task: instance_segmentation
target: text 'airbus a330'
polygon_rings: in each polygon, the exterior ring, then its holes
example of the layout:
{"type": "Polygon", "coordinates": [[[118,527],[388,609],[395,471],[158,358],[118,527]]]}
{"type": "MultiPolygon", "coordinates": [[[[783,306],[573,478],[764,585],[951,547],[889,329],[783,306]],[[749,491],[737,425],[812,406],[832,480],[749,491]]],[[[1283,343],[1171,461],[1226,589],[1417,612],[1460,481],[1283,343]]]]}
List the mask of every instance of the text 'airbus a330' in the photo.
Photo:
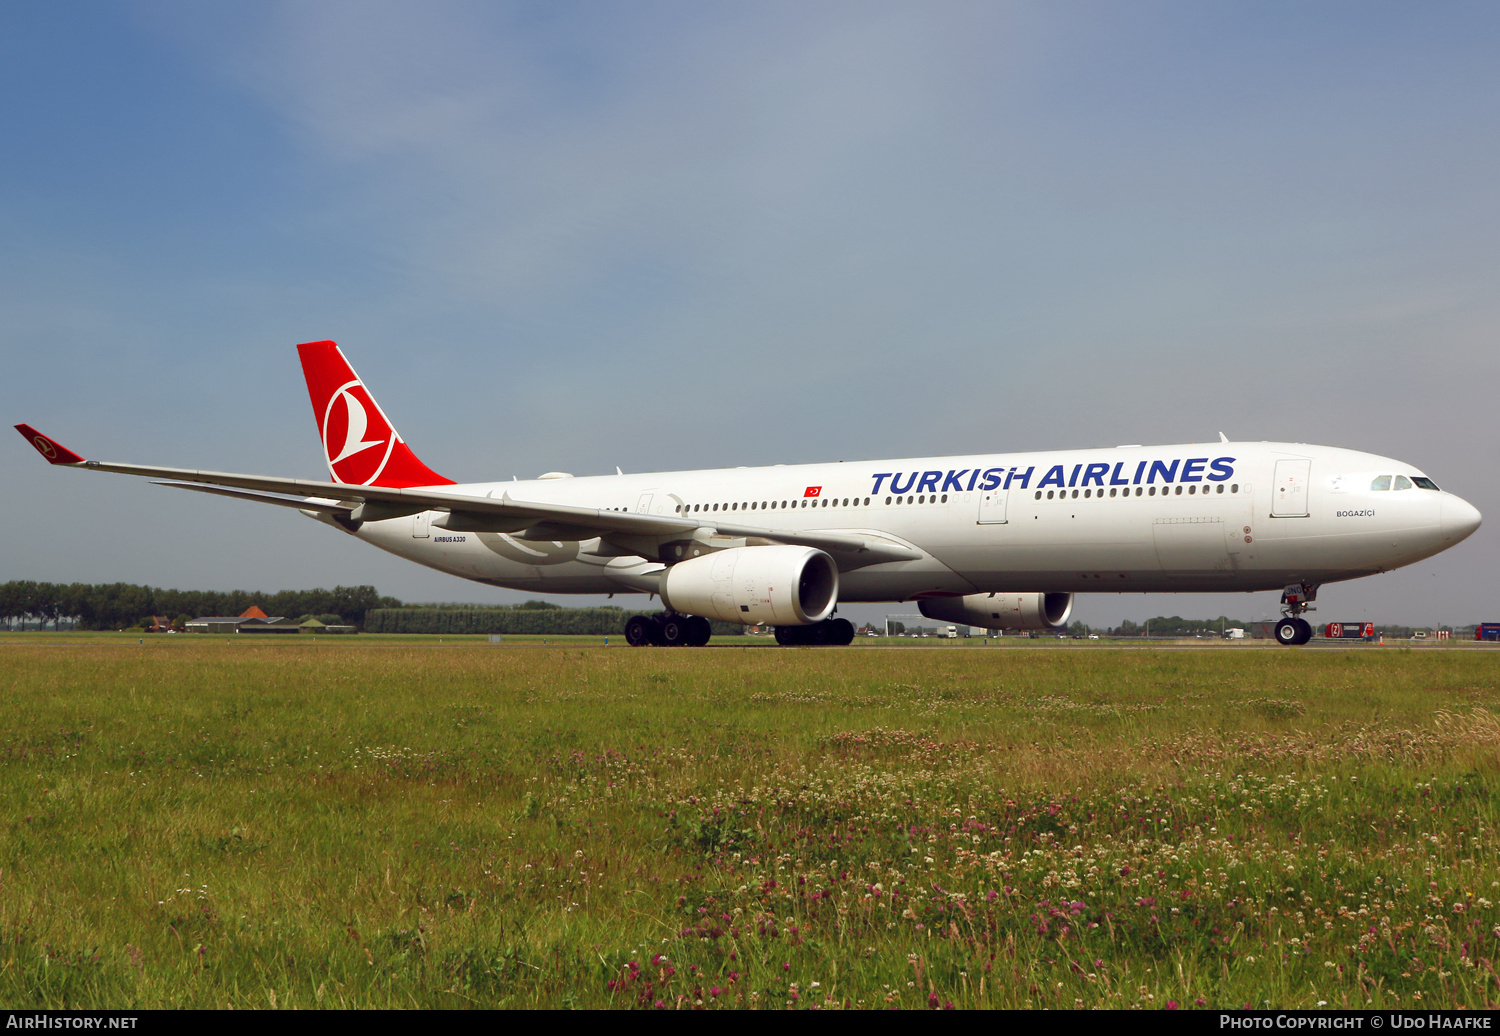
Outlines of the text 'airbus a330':
{"type": "Polygon", "coordinates": [[[992,629],[1040,630],[1065,626],[1076,592],[1282,591],[1283,618],[1274,629],[1282,644],[1305,644],[1313,630],[1302,616],[1323,583],[1358,578],[1414,563],[1455,545],[1479,528],[1481,514],[1407,463],[1341,448],[1268,442],[1199,444],[580,477],[554,472],[529,481],[457,484],[431,470],[410,450],[333,341],[298,346],[332,481],[324,482],[87,460],[24,424],[15,426],[54,465],[147,476],[171,486],[290,507],[395,554],[461,577],[512,589],[563,594],[645,593],[660,596],[666,612],[632,617],[625,632],[631,645],[701,645],[709,641],[709,620],[772,625],[781,644],[849,644],[854,626],[832,614],[840,602],[917,601],[923,616],[992,629]]]}

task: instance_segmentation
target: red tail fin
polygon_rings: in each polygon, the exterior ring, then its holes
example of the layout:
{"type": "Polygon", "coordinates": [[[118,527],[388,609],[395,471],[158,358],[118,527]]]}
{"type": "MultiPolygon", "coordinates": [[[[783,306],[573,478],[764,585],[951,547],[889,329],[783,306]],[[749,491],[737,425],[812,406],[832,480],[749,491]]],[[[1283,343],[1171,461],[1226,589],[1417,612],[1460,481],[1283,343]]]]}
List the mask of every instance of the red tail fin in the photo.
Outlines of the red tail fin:
{"type": "Polygon", "coordinates": [[[406,445],[333,341],[299,344],[298,349],[326,459],[334,481],[348,484],[400,488],[454,484],[450,480],[430,470],[406,445]]]}

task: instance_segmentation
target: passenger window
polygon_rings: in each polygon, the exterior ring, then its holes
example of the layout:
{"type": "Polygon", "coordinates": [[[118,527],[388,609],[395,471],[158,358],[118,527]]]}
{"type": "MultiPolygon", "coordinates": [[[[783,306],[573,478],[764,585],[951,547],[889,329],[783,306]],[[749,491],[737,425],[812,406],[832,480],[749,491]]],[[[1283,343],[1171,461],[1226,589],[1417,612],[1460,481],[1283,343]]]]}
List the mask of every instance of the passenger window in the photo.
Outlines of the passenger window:
{"type": "Polygon", "coordinates": [[[1222,495],[1224,491],[1224,487],[1222,483],[1221,483],[1216,486],[1216,494],[1222,495]]]}
{"type": "Polygon", "coordinates": [[[1077,499],[1079,495],[1078,489],[1074,489],[1071,494],[1073,499],[1077,499]]]}
{"type": "Polygon", "coordinates": [[[1151,486],[1148,491],[1148,496],[1155,496],[1157,491],[1155,486],[1151,486]]]}
{"type": "Polygon", "coordinates": [[[940,501],[946,503],[948,499],[948,494],[943,494],[940,501]]]}
{"type": "Polygon", "coordinates": [[[888,496],[886,499],[885,504],[888,506],[892,504],[892,497],[888,496]]]}
{"type": "Polygon", "coordinates": [[[1387,491],[1390,489],[1392,476],[1388,475],[1382,475],[1374,479],[1370,487],[1371,491],[1387,491]]]}
{"type": "Polygon", "coordinates": [[[1413,488],[1412,482],[1404,476],[1396,476],[1395,483],[1393,489],[1398,491],[1413,488]]]}
{"type": "Polygon", "coordinates": [[[1054,491],[1048,490],[1046,495],[1048,500],[1054,499],[1054,491]]]}
{"type": "Polygon", "coordinates": [[[1231,493],[1236,495],[1239,491],[1239,488],[1238,484],[1231,484],[1231,493]]]}
{"type": "Polygon", "coordinates": [[[1196,485],[1189,485],[1189,495],[1196,495],[1196,485]]]}

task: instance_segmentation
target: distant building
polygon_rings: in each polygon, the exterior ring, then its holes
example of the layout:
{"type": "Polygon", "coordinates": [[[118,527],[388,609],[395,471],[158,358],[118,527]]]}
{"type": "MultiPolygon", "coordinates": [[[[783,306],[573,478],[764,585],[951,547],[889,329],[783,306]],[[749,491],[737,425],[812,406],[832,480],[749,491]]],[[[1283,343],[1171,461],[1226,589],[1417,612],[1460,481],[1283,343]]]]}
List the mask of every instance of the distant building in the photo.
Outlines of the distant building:
{"type": "Polygon", "coordinates": [[[257,606],[252,606],[241,615],[233,617],[219,616],[196,617],[185,624],[185,631],[196,633],[230,633],[275,634],[282,633],[297,634],[302,630],[294,621],[284,617],[270,617],[257,606]]]}

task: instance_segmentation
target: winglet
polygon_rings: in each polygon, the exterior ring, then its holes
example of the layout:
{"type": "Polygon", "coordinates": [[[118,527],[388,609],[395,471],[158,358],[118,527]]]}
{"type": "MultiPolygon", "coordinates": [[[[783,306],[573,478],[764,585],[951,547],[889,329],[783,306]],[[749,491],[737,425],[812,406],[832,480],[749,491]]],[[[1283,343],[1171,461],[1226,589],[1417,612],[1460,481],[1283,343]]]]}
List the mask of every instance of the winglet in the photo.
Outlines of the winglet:
{"type": "Polygon", "coordinates": [[[37,450],[49,463],[56,465],[73,465],[85,463],[85,459],[24,423],[14,426],[37,450]]]}
{"type": "Polygon", "coordinates": [[[322,341],[300,344],[298,348],[317,425],[330,471],[335,482],[391,488],[403,488],[455,484],[422,463],[400,436],[334,342],[322,341]]]}

